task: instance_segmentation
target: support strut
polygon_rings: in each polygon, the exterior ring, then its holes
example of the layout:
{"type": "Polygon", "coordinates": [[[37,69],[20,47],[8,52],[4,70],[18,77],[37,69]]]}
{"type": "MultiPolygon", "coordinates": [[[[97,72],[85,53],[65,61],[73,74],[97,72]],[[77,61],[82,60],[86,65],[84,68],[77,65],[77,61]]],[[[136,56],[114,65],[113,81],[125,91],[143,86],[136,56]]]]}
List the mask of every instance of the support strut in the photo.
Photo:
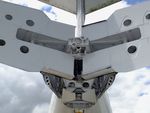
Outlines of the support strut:
{"type": "MultiPolygon", "coordinates": [[[[76,0],[76,9],[77,7],[76,11],[77,15],[76,13],[77,18],[77,22],[76,31],[75,38],[85,39],[84,38],[82,28],[84,24],[85,20],[85,0],[76,0]]],[[[74,71],[75,79],[78,80],[80,79],[80,75],[82,74],[83,65],[82,61],[83,63],[82,59],[79,60],[75,58],[74,63],[74,71]]]]}
{"type": "Polygon", "coordinates": [[[76,5],[77,10],[76,8],[77,16],[77,20],[76,33],[75,37],[78,38],[83,38],[82,26],[84,25],[85,19],[85,0],[76,0],[76,3],[77,7],[76,5]]]}

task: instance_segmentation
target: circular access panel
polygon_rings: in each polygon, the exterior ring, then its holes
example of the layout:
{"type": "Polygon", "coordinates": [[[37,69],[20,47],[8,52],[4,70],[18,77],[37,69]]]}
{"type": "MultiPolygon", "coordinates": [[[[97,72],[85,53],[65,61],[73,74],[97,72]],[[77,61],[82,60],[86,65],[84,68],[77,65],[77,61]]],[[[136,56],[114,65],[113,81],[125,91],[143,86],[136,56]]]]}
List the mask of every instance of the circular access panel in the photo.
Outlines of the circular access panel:
{"type": "Polygon", "coordinates": [[[128,26],[132,24],[132,20],[131,19],[127,19],[123,22],[124,26],[128,26]]]}
{"type": "Polygon", "coordinates": [[[136,52],[137,51],[137,47],[135,46],[130,46],[128,49],[128,53],[132,54],[136,52]]]}
{"type": "Polygon", "coordinates": [[[21,52],[24,53],[28,53],[29,52],[29,48],[26,46],[21,46],[20,49],[21,52]]]}

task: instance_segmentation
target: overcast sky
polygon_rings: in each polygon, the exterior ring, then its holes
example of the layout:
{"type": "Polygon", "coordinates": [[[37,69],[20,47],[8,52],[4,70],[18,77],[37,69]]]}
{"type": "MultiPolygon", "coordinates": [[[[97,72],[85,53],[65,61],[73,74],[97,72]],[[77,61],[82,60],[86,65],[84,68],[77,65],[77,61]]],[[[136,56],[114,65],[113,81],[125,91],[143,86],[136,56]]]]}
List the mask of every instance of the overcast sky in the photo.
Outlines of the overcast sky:
{"type": "MultiPolygon", "coordinates": [[[[51,97],[51,92],[48,87],[47,88],[45,84],[42,77],[39,73],[30,73],[26,72],[6,66],[7,65],[0,64],[0,113],[48,113],[49,104],[51,97]]],[[[148,67],[146,68],[145,68],[128,73],[122,73],[118,74],[116,80],[114,84],[109,90],[109,94],[113,111],[113,113],[150,113],[150,109],[149,105],[150,99],[150,68],[148,67]]],[[[66,22],[67,19],[67,23],[72,24],[76,23],[75,22],[75,16],[69,13],[63,12],[62,11],[48,5],[43,4],[38,2],[35,0],[4,0],[26,6],[31,7],[42,10],[52,19],[54,20],[66,22]],[[72,17],[73,18],[69,18],[67,17],[72,17]]],[[[97,21],[102,20],[109,17],[109,16],[114,10],[143,1],[144,0],[126,0],[128,1],[117,4],[107,12],[107,10],[106,9],[104,14],[104,10],[100,11],[87,16],[88,19],[87,19],[86,23],[89,23],[97,21]],[[93,18],[92,17],[98,13],[102,14],[101,15],[100,17],[97,16],[93,18]],[[105,18],[100,18],[103,17],[105,18]]]]}

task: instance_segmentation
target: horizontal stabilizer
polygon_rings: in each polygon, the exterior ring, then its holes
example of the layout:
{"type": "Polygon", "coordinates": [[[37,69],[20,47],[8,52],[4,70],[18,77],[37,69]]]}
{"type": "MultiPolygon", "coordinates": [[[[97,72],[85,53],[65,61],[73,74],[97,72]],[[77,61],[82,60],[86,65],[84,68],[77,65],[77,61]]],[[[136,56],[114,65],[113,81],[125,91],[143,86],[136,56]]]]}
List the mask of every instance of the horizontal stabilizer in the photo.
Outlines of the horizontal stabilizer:
{"type": "MultiPolygon", "coordinates": [[[[85,0],[85,10],[86,14],[87,14],[100,9],[106,7],[122,0],[85,0]]],[[[47,3],[56,7],[67,11],[75,14],[76,12],[76,0],[39,0],[46,3],[47,3]]]]}

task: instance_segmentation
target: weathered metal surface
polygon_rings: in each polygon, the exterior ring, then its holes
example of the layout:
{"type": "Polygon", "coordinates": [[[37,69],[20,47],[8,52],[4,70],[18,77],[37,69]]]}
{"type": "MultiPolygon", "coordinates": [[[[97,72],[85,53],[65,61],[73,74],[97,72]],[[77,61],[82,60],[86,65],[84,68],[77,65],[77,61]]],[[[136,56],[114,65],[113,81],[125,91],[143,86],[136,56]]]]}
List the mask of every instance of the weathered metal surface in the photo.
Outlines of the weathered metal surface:
{"type": "MultiPolygon", "coordinates": [[[[86,14],[87,14],[100,9],[110,5],[117,2],[121,1],[122,0],[85,0],[85,10],[86,14]]],[[[76,13],[76,0],[39,0],[41,1],[49,4],[62,9],[72,13],[76,13]]]]}

